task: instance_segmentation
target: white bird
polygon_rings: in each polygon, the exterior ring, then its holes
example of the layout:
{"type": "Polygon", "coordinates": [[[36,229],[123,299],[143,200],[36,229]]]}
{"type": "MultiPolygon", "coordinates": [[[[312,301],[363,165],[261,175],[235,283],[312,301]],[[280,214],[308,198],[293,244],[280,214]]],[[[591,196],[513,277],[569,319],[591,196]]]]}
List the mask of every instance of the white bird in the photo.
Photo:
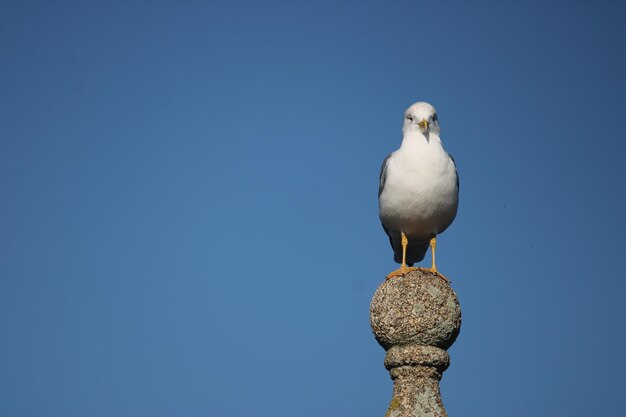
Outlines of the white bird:
{"type": "Polygon", "coordinates": [[[414,263],[422,261],[430,244],[432,255],[432,266],[429,270],[447,280],[436,268],[435,258],[436,236],[446,230],[456,216],[458,205],[459,181],[455,163],[452,157],[444,150],[440,137],[440,125],[435,108],[427,102],[418,102],[409,107],[405,113],[403,129],[403,138],[400,148],[391,154],[385,159],[381,168],[379,190],[379,214],[382,225],[390,240],[394,253],[394,260],[402,265],[399,269],[388,274],[387,278],[403,275],[409,271],[417,269],[412,267],[414,263]]]}

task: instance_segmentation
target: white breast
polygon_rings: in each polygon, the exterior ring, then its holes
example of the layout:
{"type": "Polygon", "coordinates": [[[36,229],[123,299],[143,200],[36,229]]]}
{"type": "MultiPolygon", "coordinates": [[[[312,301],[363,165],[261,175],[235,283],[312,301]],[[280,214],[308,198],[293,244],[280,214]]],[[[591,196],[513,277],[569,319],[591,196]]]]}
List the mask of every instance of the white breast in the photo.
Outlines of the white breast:
{"type": "Polygon", "coordinates": [[[381,222],[391,231],[403,232],[416,238],[427,239],[444,231],[452,222],[456,214],[458,203],[458,191],[456,170],[453,162],[444,150],[438,138],[433,136],[428,142],[421,134],[420,137],[405,138],[402,147],[391,155],[387,163],[385,185],[379,198],[381,222]]]}

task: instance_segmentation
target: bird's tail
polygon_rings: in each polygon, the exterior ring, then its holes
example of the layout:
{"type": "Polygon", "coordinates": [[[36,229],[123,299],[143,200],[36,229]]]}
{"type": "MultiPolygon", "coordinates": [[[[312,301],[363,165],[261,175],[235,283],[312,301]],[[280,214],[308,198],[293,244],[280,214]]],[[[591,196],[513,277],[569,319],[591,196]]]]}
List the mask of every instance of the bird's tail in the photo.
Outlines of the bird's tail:
{"type": "MultiPolygon", "coordinates": [[[[424,258],[429,246],[429,241],[422,242],[418,241],[413,243],[409,237],[406,255],[406,262],[408,266],[413,266],[414,263],[422,261],[424,258]]],[[[400,243],[396,244],[398,245],[394,245],[394,258],[395,262],[401,264],[402,262],[402,247],[400,243]]]]}

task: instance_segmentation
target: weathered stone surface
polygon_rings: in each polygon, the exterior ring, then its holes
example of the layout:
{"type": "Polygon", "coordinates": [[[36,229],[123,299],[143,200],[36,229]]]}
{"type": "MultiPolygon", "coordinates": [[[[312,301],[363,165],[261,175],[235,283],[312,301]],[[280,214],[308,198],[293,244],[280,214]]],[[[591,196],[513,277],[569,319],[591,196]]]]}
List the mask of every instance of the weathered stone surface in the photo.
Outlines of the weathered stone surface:
{"type": "Polygon", "coordinates": [[[370,323],[376,339],[387,352],[385,364],[394,382],[394,395],[385,417],[447,417],[440,397],[439,382],[442,373],[449,366],[450,358],[445,349],[449,348],[459,334],[461,322],[461,309],[456,295],[447,282],[435,274],[427,271],[418,270],[401,277],[395,277],[382,283],[376,291],[370,305],[370,323]]]}
{"type": "Polygon", "coordinates": [[[447,417],[440,395],[439,384],[440,374],[428,367],[406,367],[393,368],[390,373],[394,383],[393,397],[385,417],[447,417]]]}
{"type": "Polygon", "coordinates": [[[370,319],[372,329],[377,340],[386,350],[393,345],[413,344],[431,346],[447,349],[455,340],[460,330],[461,318],[460,306],[456,295],[447,282],[433,273],[417,270],[400,277],[395,277],[384,282],[378,287],[371,302],[370,319]]]}
{"type": "Polygon", "coordinates": [[[450,357],[446,351],[436,347],[416,345],[397,345],[391,347],[387,352],[385,359],[385,366],[388,370],[402,366],[424,366],[435,367],[440,373],[449,367],[450,357]]]}

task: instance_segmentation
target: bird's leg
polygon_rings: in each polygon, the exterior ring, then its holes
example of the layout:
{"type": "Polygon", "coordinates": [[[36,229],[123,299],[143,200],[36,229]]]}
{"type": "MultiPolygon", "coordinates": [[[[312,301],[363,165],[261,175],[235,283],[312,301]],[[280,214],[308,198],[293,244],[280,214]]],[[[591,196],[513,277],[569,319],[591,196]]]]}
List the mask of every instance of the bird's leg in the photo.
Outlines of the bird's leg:
{"type": "Polygon", "coordinates": [[[436,273],[437,272],[435,256],[436,244],[436,237],[433,237],[430,241],[431,252],[432,258],[432,264],[431,271],[436,273]]]}
{"type": "Polygon", "coordinates": [[[408,244],[408,240],[405,235],[403,231],[401,234],[402,254],[402,265],[400,266],[405,267],[406,265],[406,251],[408,244]]]}
{"type": "Polygon", "coordinates": [[[401,232],[402,256],[402,264],[400,269],[394,271],[387,275],[387,280],[395,276],[402,276],[408,272],[418,268],[408,267],[406,264],[406,251],[408,244],[408,240],[404,232],[401,232]]]}
{"type": "Polygon", "coordinates": [[[426,270],[434,273],[443,279],[447,282],[450,283],[450,281],[437,270],[435,257],[436,245],[436,236],[430,240],[431,253],[432,257],[432,267],[426,270]]]}

